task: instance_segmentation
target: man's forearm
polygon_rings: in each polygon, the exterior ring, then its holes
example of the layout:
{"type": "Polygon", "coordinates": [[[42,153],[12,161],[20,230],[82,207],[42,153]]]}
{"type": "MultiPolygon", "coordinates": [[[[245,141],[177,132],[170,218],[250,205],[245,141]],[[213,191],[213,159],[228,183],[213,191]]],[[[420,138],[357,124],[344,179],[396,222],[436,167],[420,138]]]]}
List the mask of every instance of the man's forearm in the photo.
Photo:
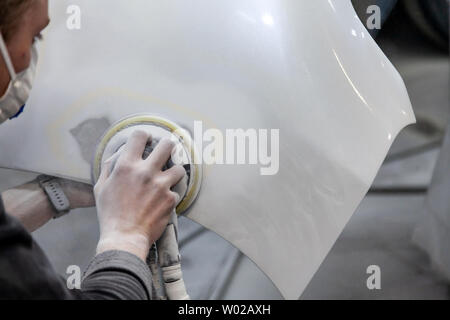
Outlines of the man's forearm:
{"type": "Polygon", "coordinates": [[[37,182],[31,182],[9,190],[2,193],[3,203],[7,212],[19,220],[29,232],[33,232],[48,222],[54,215],[54,209],[47,196],[37,182]]]}
{"type": "Polygon", "coordinates": [[[144,300],[151,299],[152,295],[152,275],[148,266],[142,259],[126,251],[113,250],[100,253],[92,260],[87,269],[83,280],[81,290],[77,292],[79,299],[99,299],[144,300]]]}
{"type": "MultiPolygon", "coordinates": [[[[69,290],[63,278],[57,275],[39,246],[21,224],[12,216],[4,213],[2,201],[0,196],[0,299],[144,299],[150,299],[152,290],[151,282],[152,274],[144,261],[131,253],[120,251],[108,251],[98,255],[92,260],[86,271],[81,290],[69,290]]],[[[14,192],[8,192],[11,197],[14,192]]]]}

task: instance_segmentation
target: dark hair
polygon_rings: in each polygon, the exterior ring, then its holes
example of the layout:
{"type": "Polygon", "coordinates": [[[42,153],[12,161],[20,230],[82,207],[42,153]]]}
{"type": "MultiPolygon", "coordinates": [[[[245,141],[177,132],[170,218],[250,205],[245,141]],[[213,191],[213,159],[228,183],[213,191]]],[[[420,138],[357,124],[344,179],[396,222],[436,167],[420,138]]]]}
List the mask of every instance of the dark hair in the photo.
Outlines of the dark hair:
{"type": "Polygon", "coordinates": [[[5,41],[8,41],[18,25],[21,17],[26,11],[30,6],[34,0],[0,0],[0,30],[5,41]]]}

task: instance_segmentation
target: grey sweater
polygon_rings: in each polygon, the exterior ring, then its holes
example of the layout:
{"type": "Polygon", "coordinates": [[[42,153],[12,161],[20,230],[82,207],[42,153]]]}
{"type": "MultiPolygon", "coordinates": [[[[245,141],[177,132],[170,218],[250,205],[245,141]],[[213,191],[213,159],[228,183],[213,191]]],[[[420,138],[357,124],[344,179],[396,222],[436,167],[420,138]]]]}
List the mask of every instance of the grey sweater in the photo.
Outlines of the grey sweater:
{"type": "Polygon", "coordinates": [[[130,253],[122,251],[110,251],[100,254],[93,258],[85,272],[80,290],[69,290],[63,278],[56,273],[44,253],[32,237],[18,221],[4,212],[3,204],[0,197],[0,299],[125,299],[140,300],[151,299],[152,290],[150,270],[144,261],[130,253]]]}

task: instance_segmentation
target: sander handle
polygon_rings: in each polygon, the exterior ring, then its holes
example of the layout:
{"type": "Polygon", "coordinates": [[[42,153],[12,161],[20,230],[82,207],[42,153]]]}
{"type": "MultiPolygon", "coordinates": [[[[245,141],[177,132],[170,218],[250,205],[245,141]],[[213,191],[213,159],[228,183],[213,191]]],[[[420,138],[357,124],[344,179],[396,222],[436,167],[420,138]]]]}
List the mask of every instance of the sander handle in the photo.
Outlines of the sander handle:
{"type": "Polygon", "coordinates": [[[179,252],[178,239],[178,225],[176,212],[173,210],[170,220],[164,232],[160,238],[156,243],[158,255],[158,262],[161,269],[162,277],[166,295],[168,300],[189,300],[190,298],[186,290],[181,268],[181,257],[179,252]]]}

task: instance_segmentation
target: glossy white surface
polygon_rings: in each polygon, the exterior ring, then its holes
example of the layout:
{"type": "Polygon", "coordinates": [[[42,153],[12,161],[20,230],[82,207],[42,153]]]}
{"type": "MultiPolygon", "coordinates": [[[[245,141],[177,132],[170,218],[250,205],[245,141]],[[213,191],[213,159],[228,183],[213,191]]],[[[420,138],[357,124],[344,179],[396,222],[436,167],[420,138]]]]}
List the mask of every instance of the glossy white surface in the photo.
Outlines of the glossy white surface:
{"type": "Polygon", "coordinates": [[[203,120],[205,128],[280,129],[280,170],[276,176],[260,176],[258,166],[214,165],[204,167],[202,190],[188,217],[221,235],[251,258],[272,280],[286,298],[298,298],[369,187],[395,136],[406,125],[415,121],[402,79],[368,34],[357,17],[349,0],[284,0],[216,1],[198,0],[188,3],[181,0],[152,1],[98,0],[51,1],[52,24],[41,47],[40,63],[35,88],[25,113],[20,118],[0,126],[0,166],[39,172],[88,181],[90,177],[90,157],[98,138],[111,123],[131,114],[145,112],[159,114],[192,130],[193,120],[203,120]],[[82,30],[66,29],[66,9],[69,4],[78,4],[82,11],[82,30]]]}

